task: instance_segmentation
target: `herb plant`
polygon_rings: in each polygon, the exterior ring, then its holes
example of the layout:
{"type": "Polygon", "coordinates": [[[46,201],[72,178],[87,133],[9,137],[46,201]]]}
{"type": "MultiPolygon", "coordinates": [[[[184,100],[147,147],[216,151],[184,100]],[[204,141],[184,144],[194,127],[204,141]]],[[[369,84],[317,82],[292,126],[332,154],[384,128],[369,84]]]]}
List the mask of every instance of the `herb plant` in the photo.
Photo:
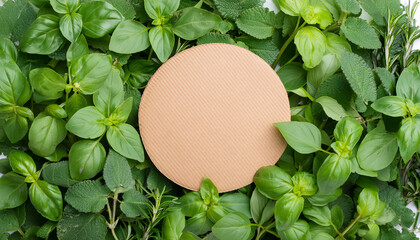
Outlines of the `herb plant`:
{"type": "Polygon", "coordinates": [[[216,239],[224,240],[269,239],[414,239],[419,215],[404,207],[409,201],[420,207],[419,153],[420,145],[420,84],[419,53],[413,50],[413,42],[420,37],[414,18],[418,2],[404,6],[397,0],[274,0],[280,11],[275,13],[264,7],[262,0],[93,0],[7,0],[0,10],[0,152],[8,157],[0,161],[0,239],[165,239],[169,240],[216,239]],[[249,49],[275,68],[289,94],[292,116],[292,122],[273,123],[289,145],[275,166],[263,167],[256,172],[253,184],[232,192],[220,194],[210,179],[204,178],[199,191],[188,191],[176,186],[159,173],[143,150],[137,127],[137,115],[142,90],[158,67],[173,55],[189,47],[206,43],[226,43],[249,49]],[[366,11],[368,20],[360,17],[366,11]],[[402,232],[395,229],[398,224],[402,232]]]}

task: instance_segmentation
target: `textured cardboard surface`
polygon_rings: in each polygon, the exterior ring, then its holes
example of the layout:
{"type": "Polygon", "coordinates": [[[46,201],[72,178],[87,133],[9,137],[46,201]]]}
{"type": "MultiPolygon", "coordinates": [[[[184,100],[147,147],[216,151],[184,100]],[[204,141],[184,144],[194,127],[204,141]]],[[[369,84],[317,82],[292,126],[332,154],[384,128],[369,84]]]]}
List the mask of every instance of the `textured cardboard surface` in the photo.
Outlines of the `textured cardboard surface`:
{"type": "Polygon", "coordinates": [[[286,143],[272,123],[290,121],[290,108],[286,91],[278,76],[265,61],[250,51],[233,45],[221,44],[204,44],[185,50],[171,58],[158,69],[149,82],[142,97],[139,112],[139,127],[144,146],[155,166],[169,179],[187,189],[198,190],[204,177],[209,177],[221,192],[231,191],[252,183],[254,174],[260,167],[275,164],[285,149],[286,143]]]}

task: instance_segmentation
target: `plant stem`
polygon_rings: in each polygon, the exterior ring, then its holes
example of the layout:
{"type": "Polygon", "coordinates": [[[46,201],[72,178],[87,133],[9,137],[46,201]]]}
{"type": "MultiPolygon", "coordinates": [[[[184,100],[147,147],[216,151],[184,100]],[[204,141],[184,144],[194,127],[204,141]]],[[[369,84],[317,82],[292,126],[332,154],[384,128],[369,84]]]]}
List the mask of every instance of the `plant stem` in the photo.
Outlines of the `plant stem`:
{"type": "Polygon", "coordinates": [[[342,232],[342,236],[344,239],[345,234],[354,226],[359,219],[360,219],[361,215],[359,215],[352,221],[354,222],[351,222],[349,226],[342,232]]]}
{"type": "Polygon", "coordinates": [[[108,225],[109,229],[110,229],[113,236],[115,240],[119,240],[115,232],[115,229],[117,225],[118,221],[119,220],[115,221],[116,215],[116,210],[118,198],[118,193],[116,192],[113,197],[113,204],[112,213],[111,210],[109,203],[107,201],[107,208],[110,220],[110,222],[108,225]]]}
{"type": "Polygon", "coordinates": [[[275,68],[278,64],[280,60],[281,57],[289,45],[293,40],[299,30],[306,25],[306,22],[299,26],[301,17],[299,17],[297,23],[297,24],[294,31],[291,35],[286,41],[283,45],[276,59],[272,65],[272,68],[275,68]]]}
{"type": "Polygon", "coordinates": [[[22,238],[23,236],[24,238],[25,234],[21,228],[20,227],[16,230],[21,234],[22,238]]]}
{"type": "Polygon", "coordinates": [[[330,224],[334,229],[337,234],[338,234],[341,239],[345,239],[344,236],[337,228],[334,224],[335,223],[330,222],[330,224]]]}
{"type": "Polygon", "coordinates": [[[149,234],[152,229],[153,226],[155,221],[157,220],[159,216],[161,197],[162,197],[164,193],[164,189],[162,192],[162,194],[157,193],[156,195],[155,206],[153,206],[152,215],[152,219],[151,219],[147,229],[144,234],[142,238],[142,240],[146,240],[149,238],[149,234]]]}

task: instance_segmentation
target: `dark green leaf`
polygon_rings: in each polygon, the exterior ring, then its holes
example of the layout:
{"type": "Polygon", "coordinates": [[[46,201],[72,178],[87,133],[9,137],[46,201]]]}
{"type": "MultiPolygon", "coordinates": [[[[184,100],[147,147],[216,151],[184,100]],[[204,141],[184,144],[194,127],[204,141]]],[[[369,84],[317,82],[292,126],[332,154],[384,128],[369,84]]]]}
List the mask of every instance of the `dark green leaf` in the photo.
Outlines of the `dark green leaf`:
{"type": "Polygon", "coordinates": [[[304,154],[312,153],[321,150],[321,133],[319,129],[314,125],[310,123],[304,122],[281,122],[274,124],[280,131],[288,144],[298,152],[304,154]]]}
{"type": "Polygon", "coordinates": [[[52,184],[64,187],[69,187],[74,184],[78,182],[78,181],[73,180],[70,175],[69,166],[69,165],[68,161],[60,161],[62,162],[48,164],[43,168],[42,175],[43,179],[48,182],[52,184]]]}
{"type": "MultiPolygon", "coordinates": [[[[25,178],[11,172],[2,176],[0,179],[0,210],[17,207],[23,204],[27,200],[28,192],[27,185],[25,181],[24,182],[25,178]]],[[[0,227],[4,224],[0,224],[0,227]]]]}
{"type": "Polygon", "coordinates": [[[102,144],[98,141],[86,140],[82,140],[73,144],[70,150],[69,155],[69,168],[71,177],[76,180],[84,180],[92,178],[98,174],[103,168],[105,163],[106,151],[102,144]]]}
{"type": "Polygon", "coordinates": [[[376,49],[381,48],[381,43],[379,38],[374,28],[367,23],[366,20],[356,17],[347,18],[343,25],[341,25],[341,29],[348,40],[359,46],[363,48],[370,49],[376,49]]]}
{"type": "Polygon", "coordinates": [[[252,36],[259,39],[264,39],[272,36],[274,31],[275,19],[275,13],[266,8],[258,7],[254,8],[248,9],[242,12],[239,17],[236,21],[236,23],[239,29],[252,36]]]}
{"type": "Polygon", "coordinates": [[[244,239],[248,239],[251,234],[251,229],[250,222],[247,216],[241,213],[237,212],[228,214],[218,221],[212,228],[212,232],[217,238],[221,240],[244,239]]]}
{"type": "Polygon", "coordinates": [[[390,72],[384,68],[375,68],[375,71],[379,78],[382,84],[382,85],[387,92],[388,94],[392,94],[394,92],[396,83],[394,75],[390,72]]]}
{"type": "Polygon", "coordinates": [[[277,72],[279,76],[287,91],[295,90],[305,85],[306,83],[306,76],[307,72],[303,69],[302,64],[298,63],[291,63],[281,67],[277,72]]]}
{"type": "Polygon", "coordinates": [[[116,126],[111,126],[108,130],[106,135],[109,143],[114,150],[127,158],[134,159],[140,162],[144,162],[144,153],[142,144],[138,133],[135,128],[128,124],[124,123],[116,126]]]}
{"type": "Polygon", "coordinates": [[[29,189],[29,197],[32,203],[39,213],[44,217],[52,221],[57,221],[61,218],[63,209],[63,202],[62,195],[60,189],[56,186],[48,183],[45,181],[39,180],[33,183],[32,183],[29,189]]]}
{"type": "Polygon", "coordinates": [[[134,187],[134,181],[127,161],[124,157],[112,150],[111,149],[105,162],[104,173],[104,177],[106,184],[111,191],[116,192],[126,192],[134,187]]]}
{"type": "Polygon", "coordinates": [[[150,202],[143,194],[133,189],[128,191],[123,194],[123,201],[120,206],[122,212],[128,217],[134,218],[139,216],[143,217],[147,217],[148,215],[148,209],[150,202]]]}
{"type": "Polygon", "coordinates": [[[110,194],[110,190],[106,186],[102,185],[99,181],[93,181],[90,180],[77,183],[70,187],[66,193],[65,199],[69,204],[80,212],[98,212],[102,210],[108,201],[108,195],[110,194]]]}

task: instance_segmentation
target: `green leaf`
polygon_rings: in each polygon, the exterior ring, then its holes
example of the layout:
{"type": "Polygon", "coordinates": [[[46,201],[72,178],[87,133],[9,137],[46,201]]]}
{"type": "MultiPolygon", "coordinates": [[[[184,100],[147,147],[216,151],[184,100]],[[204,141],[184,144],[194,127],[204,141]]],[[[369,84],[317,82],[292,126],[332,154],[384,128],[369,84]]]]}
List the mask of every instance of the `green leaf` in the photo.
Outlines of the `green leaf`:
{"type": "Polygon", "coordinates": [[[293,191],[293,184],[290,175],[280,168],[276,166],[267,166],[259,169],[256,173],[254,177],[254,182],[259,192],[263,195],[271,199],[276,200],[282,197],[286,193],[293,191]]]}
{"type": "Polygon", "coordinates": [[[276,228],[278,232],[283,231],[291,227],[298,219],[303,209],[304,205],[304,198],[297,196],[293,193],[287,193],[277,201],[275,207],[275,218],[276,228]]]}
{"type": "Polygon", "coordinates": [[[281,80],[287,91],[295,90],[298,89],[306,84],[306,78],[307,72],[303,69],[302,64],[298,63],[289,63],[289,64],[282,66],[277,72],[281,80]]]}
{"type": "Polygon", "coordinates": [[[230,20],[235,20],[244,10],[255,7],[261,7],[262,5],[262,1],[258,0],[239,0],[241,1],[233,0],[214,0],[215,5],[222,16],[230,20]]]}
{"type": "Polygon", "coordinates": [[[320,193],[325,193],[323,194],[329,193],[335,190],[346,182],[351,173],[351,161],[346,158],[340,158],[337,154],[333,154],[328,156],[319,169],[317,175],[317,181],[320,193]]]}
{"type": "Polygon", "coordinates": [[[390,72],[384,68],[375,68],[375,71],[379,78],[382,84],[382,85],[389,95],[393,93],[395,89],[396,81],[394,75],[390,72]]]}
{"type": "Polygon", "coordinates": [[[236,21],[238,28],[248,34],[258,39],[264,39],[272,36],[274,32],[275,16],[274,12],[270,11],[266,8],[260,7],[256,7],[254,8],[248,9],[242,12],[239,17],[236,21]]]}
{"type": "Polygon", "coordinates": [[[47,221],[46,223],[41,226],[37,232],[37,237],[44,238],[44,239],[48,239],[49,235],[54,231],[57,225],[57,223],[52,221],[47,221]]]}
{"type": "Polygon", "coordinates": [[[44,96],[53,97],[63,92],[66,86],[66,80],[59,74],[53,70],[49,68],[37,68],[30,71],[29,76],[30,83],[34,90],[44,96]]]}
{"type": "Polygon", "coordinates": [[[165,219],[163,223],[162,230],[163,239],[168,240],[177,240],[181,239],[181,236],[183,232],[183,230],[185,226],[185,217],[182,213],[182,212],[178,210],[179,211],[173,211],[166,215],[165,219]]]}
{"type": "Polygon", "coordinates": [[[242,42],[246,44],[251,52],[255,53],[257,55],[263,59],[269,64],[273,63],[277,57],[279,50],[273,42],[269,39],[265,39],[261,40],[253,38],[248,36],[243,36],[245,37],[237,38],[237,40],[242,42]]]}
{"type": "Polygon", "coordinates": [[[3,37],[10,38],[13,42],[17,41],[21,41],[23,35],[34,21],[37,16],[38,9],[34,6],[32,1],[22,0],[18,0],[14,1],[3,1],[4,5],[0,9],[0,25],[2,26],[0,29],[0,36],[3,37]]]}
{"type": "Polygon", "coordinates": [[[395,134],[387,132],[379,128],[377,128],[368,133],[360,145],[357,154],[357,158],[358,162],[363,169],[373,171],[378,171],[383,169],[390,165],[393,161],[398,150],[397,137],[395,134]]]}
{"type": "Polygon", "coordinates": [[[206,212],[202,212],[192,217],[187,220],[185,229],[183,230],[191,232],[197,235],[201,235],[206,233],[210,231],[213,225],[213,223],[207,216],[206,212]]]}
{"type": "Polygon", "coordinates": [[[40,113],[34,120],[29,131],[28,137],[29,141],[28,145],[32,152],[37,155],[45,157],[50,155],[54,153],[57,146],[60,143],[65,139],[67,133],[64,120],[49,116],[44,113],[40,113]]]}
{"type": "Polygon", "coordinates": [[[353,96],[353,92],[348,82],[343,74],[337,74],[328,78],[323,82],[321,84],[318,89],[317,93],[314,97],[318,98],[322,96],[328,96],[334,99],[346,109],[349,109],[352,96],[353,96]]]}
{"type": "Polygon", "coordinates": [[[48,183],[42,180],[39,180],[33,183],[32,183],[29,189],[29,197],[32,203],[38,212],[44,217],[52,221],[57,221],[61,218],[63,209],[63,202],[62,195],[60,189],[56,186],[48,183]]]}
{"type": "Polygon", "coordinates": [[[19,116],[15,115],[5,121],[3,128],[4,131],[11,143],[15,143],[22,139],[26,134],[28,130],[28,121],[26,118],[19,116]]]}
{"type": "Polygon", "coordinates": [[[256,189],[255,189],[252,194],[250,201],[250,211],[252,218],[256,223],[263,224],[265,223],[274,216],[274,210],[275,202],[271,200],[270,200],[263,195],[256,189]]]}
{"type": "Polygon", "coordinates": [[[222,20],[219,15],[210,12],[199,8],[192,7],[188,8],[182,10],[180,18],[176,21],[173,27],[173,32],[178,36],[184,39],[189,40],[194,40],[198,38],[203,36],[216,27],[222,20]]]}
{"type": "Polygon", "coordinates": [[[124,89],[122,81],[117,71],[113,68],[110,73],[104,85],[98,91],[94,93],[93,97],[93,101],[97,109],[99,109],[106,117],[110,116],[113,111],[123,102],[124,98],[124,89]]]}
{"type": "Polygon", "coordinates": [[[98,141],[86,140],[80,140],[72,145],[69,154],[69,168],[71,177],[76,180],[84,180],[92,178],[98,174],[103,168],[105,163],[106,151],[102,144],[98,141]]]}
{"type": "Polygon", "coordinates": [[[312,239],[308,236],[310,236],[309,229],[309,225],[306,221],[302,220],[299,220],[289,228],[281,232],[278,231],[279,235],[281,238],[282,239],[288,240],[301,239],[312,239]]]}
{"type": "Polygon", "coordinates": [[[403,98],[398,96],[385,96],[375,101],[371,106],[373,109],[386,115],[394,117],[402,117],[407,115],[408,113],[407,111],[405,102],[403,98]]]}
{"type": "Polygon", "coordinates": [[[93,38],[99,38],[104,36],[112,32],[123,19],[121,13],[110,4],[106,2],[102,1],[94,1],[90,2],[83,3],[79,11],[82,16],[83,26],[83,33],[87,36],[93,38]]]}
{"type": "Polygon", "coordinates": [[[202,182],[200,188],[200,193],[201,197],[206,205],[216,204],[217,203],[219,199],[219,195],[218,190],[211,180],[209,178],[205,177],[202,182]]]}
{"type": "Polygon", "coordinates": [[[275,2],[279,7],[281,11],[288,15],[293,16],[300,16],[303,9],[309,4],[309,0],[302,0],[298,1],[294,0],[280,0],[276,2],[275,2]]]}
{"type": "Polygon", "coordinates": [[[52,184],[64,187],[69,187],[74,184],[78,182],[78,181],[72,179],[70,175],[69,166],[69,165],[68,161],[59,161],[61,162],[47,164],[43,169],[42,174],[42,178],[46,181],[52,184]]]}
{"type": "MultiPolygon", "coordinates": [[[[10,172],[0,177],[0,210],[11,208],[15,208],[23,204],[27,200],[28,192],[27,185],[25,181],[25,178],[18,175],[14,173],[10,172]]],[[[4,224],[1,224],[0,226],[0,227],[4,224]]]]}
{"type": "Polygon", "coordinates": [[[82,31],[83,22],[82,19],[82,15],[81,15],[77,13],[73,13],[69,14],[66,14],[62,16],[59,23],[60,29],[61,32],[64,37],[71,42],[73,42],[77,40],[77,39],[80,35],[82,31]]]}
{"type": "Polygon", "coordinates": [[[240,212],[251,218],[250,207],[250,198],[246,195],[242,193],[226,193],[219,198],[218,205],[219,205],[224,208],[227,212],[240,212]]]}
{"type": "Polygon", "coordinates": [[[385,207],[385,203],[380,200],[379,197],[378,192],[374,190],[366,188],[364,188],[359,195],[357,209],[357,211],[360,216],[360,218],[371,217],[371,220],[375,216],[379,217],[384,209],[385,207]]]}
{"type": "Polygon", "coordinates": [[[65,199],[69,204],[80,212],[98,212],[102,210],[108,201],[108,195],[110,194],[110,190],[106,186],[102,185],[99,181],[93,181],[89,180],[74,184],[68,189],[65,196],[65,199]]]}
{"type": "Polygon", "coordinates": [[[373,19],[378,25],[383,26],[386,24],[385,19],[381,12],[378,8],[375,0],[358,0],[358,1],[363,8],[373,19]]]}
{"type": "Polygon", "coordinates": [[[158,1],[150,0],[145,0],[144,3],[145,9],[150,18],[155,19],[161,18],[162,17],[166,17],[167,15],[171,15],[178,9],[180,2],[180,0],[162,0],[158,1]]]}
{"type": "Polygon", "coordinates": [[[278,128],[289,145],[298,152],[302,154],[307,154],[315,152],[321,150],[321,133],[319,129],[314,125],[310,123],[304,122],[281,122],[273,124],[278,128]]]}
{"type": "Polygon", "coordinates": [[[341,10],[347,12],[355,14],[359,14],[361,10],[359,4],[356,0],[337,0],[337,4],[340,6],[341,10]]]}
{"type": "Polygon", "coordinates": [[[375,101],[377,97],[375,80],[372,71],[363,59],[363,58],[353,53],[345,52],[342,55],[342,65],[341,67],[350,85],[359,98],[361,98],[365,104],[370,101],[375,101]]]}
{"type": "Polygon", "coordinates": [[[64,210],[63,216],[58,223],[57,228],[57,235],[59,239],[64,240],[70,240],[74,239],[85,240],[93,239],[104,240],[107,232],[107,224],[106,220],[104,216],[100,214],[86,213],[80,213],[75,210],[71,206],[67,205],[64,210]]]}
{"type": "Polygon", "coordinates": [[[10,59],[16,62],[18,57],[18,53],[15,44],[8,38],[4,37],[0,37],[0,53],[2,53],[4,55],[0,57],[0,59],[4,58],[6,59],[10,59]]]}
{"type": "Polygon", "coordinates": [[[341,188],[337,188],[337,189],[333,191],[326,194],[321,194],[319,191],[314,195],[307,198],[311,205],[316,206],[324,206],[331,202],[335,201],[338,197],[339,198],[342,193],[342,189],[341,188]]]}
{"type": "Polygon", "coordinates": [[[315,5],[310,5],[306,6],[302,9],[300,13],[305,21],[309,24],[319,24],[321,29],[324,29],[334,22],[331,14],[329,10],[326,6],[319,4],[315,5]]]}
{"type": "Polygon", "coordinates": [[[324,226],[330,226],[332,221],[331,212],[328,206],[318,207],[314,206],[304,207],[303,212],[304,216],[308,219],[314,222],[319,225],[324,226]]]}
{"type": "Polygon", "coordinates": [[[347,18],[343,25],[341,25],[341,29],[348,40],[359,46],[363,48],[370,49],[376,49],[381,48],[381,43],[379,38],[374,28],[367,23],[366,20],[356,17],[347,18]]]}
{"type": "Polygon", "coordinates": [[[317,191],[318,189],[316,185],[316,180],[314,175],[306,172],[302,172],[300,171],[295,173],[293,177],[291,179],[293,183],[293,193],[297,195],[298,196],[310,196],[314,195],[317,191]]]}
{"type": "Polygon", "coordinates": [[[415,103],[420,103],[420,74],[419,69],[415,64],[411,64],[409,67],[404,69],[399,78],[397,82],[396,88],[397,96],[399,96],[406,99],[409,99],[415,103]]]}
{"type": "Polygon", "coordinates": [[[343,143],[351,149],[353,149],[356,145],[360,138],[363,131],[363,128],[358,121],[353,118],[349,117],[346,117],[339,121],[334,130],[334,136],[336,140],[341,142],[343,143]]]}
{"type": "Polygon", "coordinates": [[[120,206],[122,212],[128,217],[132,218],[140,216],[141,217],[147,217],[148,215],[148,209],[150,202],[143,194],[133,189],[128,191],[123,194],[123,201],[120,206]]]}
{"type": "MultiPolygon", "coordinates": [[[[12,239],[9,236],[8,232],[10,232],[17,231],[22,224],[21,224],[17,215],[17,209],[8,209],[6,210],[1,210],[0,213],[0,233],[6,233],[7,235],[8,236],[4,239],[12,239]]],[[[0,236],[1,238],[1,234],[0,236]]]]}
{"type": "Polygon", "coordinates": [[[249,220],[247,216],[239,212],[234,213],[230,213],[226,215],[221,219],[217,222],[215,224],[212,228],[212,232],[217,238],[221,240],[242,239],[248,239],[251,234],[251,225],[249,220]]]}
{"type": "Polygon", "coordinates": [[[32,24],[27,31],[21,42],[20,46],[22,51],[25,52],[35,54],[43,54],[45,55],[50,54],[58,50],[63,43],[65,39],[61,34],[59,28],[59,22],[60,18],[54,15],[46,14],[38,17],[32,24]]]}
{"type": "Polygon", "coordinates": [[[321,61],[325,53],[326,49],[326,37],[319,29],[312,26],[308,26],[300,29],[297,33],[294,39],[294,42],[298,51],[302,57],[304,64],[307,68],[313,68],[317,66],[321,61]]]}
{"type": "Polygon", "coordinates": [[[65,110],[60,106],[56,104],[49,104],[45,109],[45,113],[53,117],[58,118],[66,118],[67,116],[67,114],[65,110]]]}
{"type": "Polygon", "coordinates": [[[112,68],[111,60],[109,56],[102,54],[96,53],[86,55],[79,58],[72,63],[70,69],[71,78],[71,82],[73,85],[75,87],[84,94],[92,94],[96,92],[103,84],[106,80],[112,68]]]}
{"type": "Polygon", "coordinates": [[[58,162],[64,158],[68,157],[68,154],[67,149],[66,149],[62,146],[58,146],[53,154],[49,155],[50,156],[44,157],[49,161],[54,162],[58,162]]]}
{"type": "Polygon", "coordinates": [[[90,106],[83,108],[76,112],[69,120],[66,125],[66,129],[76,135],[82,138],[93,139],[98,137],[104,134],[106,130],[106,127],[104,123],[105,116],[94,106],[90,106]]]}
{"type": "Polygon", "coordinates": [[[400,151],[400,153],[405,163],[407,163],[420,146],[420,119],[409,117],[411,118],[406,118],[402,120],[401,126],[397,134],[397,138],[398,144],[400,151]]]}
{"type": "Polygon", "coordinates": [[[401,192],[397,189],[391,186],[387,185],[384,188],[379,191],[379,196],[380,200],[387,204],[395,213],[396,218],[395,216],[394,220],[390,223],[390,225],[395,226],[399,224],[400,224],[405,227],[409,227],[413,224],[414,220],[414,213],[410,210],[406,208],[406,204],[403,197],[401,192]]]}
{"type": "Polygon", "coordinates": [[[334,99],[330,97],[326,96],[323,96],[315,100],[321,105],[328,117],[332,118],[334,120],[339,121],[344,118],[344,117],[349,116],[345,109],[334,99]]]}
{"type": "Polygon", "coordinates": [[[110,150],[105,165],[104,169],[104,173],[103,173],[106,184],[111,191],[116,193],[120,193],[128,191],[134,187],[134,181],[132,177],[131,171],[127,161],[123,156],[112,150],[110,150]]]}
{"type": "Polygon", "coordinates": [[[65,108],[66,111],[69,118],[69,119],[79,110],[83,108],[88,106],[88,104],[87,100],[85,96],[79,93],[75,93],[70,97],[66,103],[65,108]]]}
{"type": "Polygon", "coordinates": [[[34,161],[33,160],[29,155],[24,152],[17,150],[13,150],[9,153],[8,157],[11,167],[14,172],[25,176],[25,177],[29,176],[33,176],[33,180],[36,181],[37,179],[37,175],[36,177],[37,171],[36,166],[34,161]]]}
{"type": "Polygon", "coordinates": [[[130,115],[131,110],[133,103],[133,98],[131,97],[129,97],[114,110],[111,114],[109,118],[115,125],[119,125],[120,124],[125,123],[130,115]]]}
{"type": "Polygon", "coordinates": [[[115,52],[125,54],[129,54],[133,53],[140,52],[148,48],[150,45],[149,41],[148,28],[141,23],[133,20],[125,20],[119,24],[113,33],[110,42],[109,49],[115,52]]]}
{"type": "Polygon", "coordinates": [[[169,25],[164,25],[162,26],[157,26],[150,29],[149,33],[149,37],[151,45],[158,57],[161,62],[165,62],[168,59],[172,52],[173,46],[174,48],[175,40],[174,33],[172,27],[169,25]]]}
{"type": "Polygon", "coordinates": [[[142,144],[138,133],[135,128],[128,124],[124,123],[117,126],[110,126],[107,132],[107,138],[109,143],[114,150],[119,153],[125,157],[136,160],[140,162],[144,162],[144,153],[142,144]]]}
{"type": "Polygon", "coordinates": [[[81,34],[77,39],[76,41],[72,42],[67,51],[66,56],[68,64],[69,64],[76,59],[82,56],[89,54],[89,51],[88,44],[85,37],[81,34]]]}
{"type": "Polygon", "coordinates": [[[207,210],[207,206],[204,202],[199,193],[200,192],[190,192],[180,197],[179,201],[180,205],[179,206],[182,210],[183,214],[188,217],[192,217],[200,213],[206,212],[207,210]]]}
{"type": "Polygon", "coordinates": [[[76,11],[77,11],[80,6],[80,1],[78,0],[49,0],[50,3],[55,12],[62,14],[70,14],[76,11]]]}
{"type": "Polygon", "coordinates": [[[5,105],[17,105],[22,106],[30,99],[31,93],[30,87],[25,77],[22,73],[17,65],[13,61],[9,61],[5,63],[2,63],[0,67],[0,83],[2,87],[0,94],[0,106],[5,105]]]}
{"type": "Polygon", "coordinates": [[[235,44],[235,41],[231,38],[229,34],[223,34],[212,32],[210,32],[205,35],[201,37],[197,40],[197,45],[205,44],[210,43],[222,43],[231,44],[235,44]]]}

